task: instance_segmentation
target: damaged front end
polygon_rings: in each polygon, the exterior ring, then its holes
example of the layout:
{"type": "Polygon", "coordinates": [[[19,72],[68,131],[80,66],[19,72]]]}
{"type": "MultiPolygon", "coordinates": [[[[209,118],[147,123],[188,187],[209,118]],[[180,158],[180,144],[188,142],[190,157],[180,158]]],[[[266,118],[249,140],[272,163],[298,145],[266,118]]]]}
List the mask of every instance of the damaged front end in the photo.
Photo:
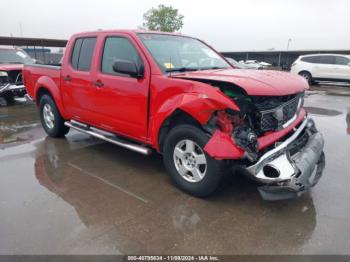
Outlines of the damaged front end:
{"type": "Polygon", "coordinates": [[[229,109],[216,112],[205,127],[212,135],[204,149],[212,158],[223,160],[230,160],[235,167],[239,166],[245,168],[249,177],[263,184],[258,189],[262,197],[267,200],[279,200],[293,198],[299,196],[317,183],[321,176],[325,163],[323,151],[324,143],[322,136],[317,130],[312,119],[308,118],[305,111],[302,107],[304,97],[303,93],[277,97],[249,96],[241,92],[235,92],[222,85],[217,87],[226,95],[233,99],[241,111],[236,111],[229,109]]]}
{"type": "Polygon", "coordinates": [[[25,87],[23,83],[22,74],[21,70],[12,70],[10,71],[0,71],[0,97],[2,97],[6,99],[6,100],[10,100],[14,98],[15,97],[23,97],[26,93],[25,87]]]}
{"type": "Polygon", "coordinates": [[[299,196],[317,183],[322,175],[325,164],[325,159],[323,151],[324,143],[323,137],[316,129],[313,120],[307,117],[303,121],[287,139],[280,143],[276,144],[276,146],[261,156],[257,162],[247,167],[250,174],[257,180],[265,184],[258,189],[262,197],[267,200],[279,200],[293,198],[299,196]]]}

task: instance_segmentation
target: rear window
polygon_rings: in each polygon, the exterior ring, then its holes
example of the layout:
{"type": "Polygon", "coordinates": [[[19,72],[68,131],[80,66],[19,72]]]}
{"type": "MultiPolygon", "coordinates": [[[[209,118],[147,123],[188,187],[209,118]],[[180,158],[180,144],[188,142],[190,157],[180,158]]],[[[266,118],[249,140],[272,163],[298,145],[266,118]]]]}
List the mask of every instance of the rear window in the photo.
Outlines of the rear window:
{"type": "Polygon", "coordinates": [[[339,65],[348,65],[350,63],[350,59],[347,58],[342,56],[337,56],[335,57],[336,61],[336,64],[339,65]]]}
{"type": "Polygon", "coordinates": [[[325,55],[319,55],[317,56],[313,56],[305,57],[301,58],[301,61],[312,63],[323,64],[335,64],[336,62],[335,56],[325,55]]]}
{"type": "Polygon", "coordinates": [[[335,56],[319,56],[319,63],[322,64],[335,64],[335,56]]]}
{"type": "Polygon", "coordinates": [[[77,69],[78,67],[79,51],[80,53],[81,46],[83,39],[77,39],[74,46],[71,58],[71,64],[73,67],[73,68],[77,69]]]}
{"type": "Polygon", "coordinates": [[[80,38],[76,40],[74,45],[73,50],[71,57],[71,64],[73,68],[82,71],[88,71],[90,70],[92,58],[96,42],[96,37],[91,37],[87,38],[80,38]]]}

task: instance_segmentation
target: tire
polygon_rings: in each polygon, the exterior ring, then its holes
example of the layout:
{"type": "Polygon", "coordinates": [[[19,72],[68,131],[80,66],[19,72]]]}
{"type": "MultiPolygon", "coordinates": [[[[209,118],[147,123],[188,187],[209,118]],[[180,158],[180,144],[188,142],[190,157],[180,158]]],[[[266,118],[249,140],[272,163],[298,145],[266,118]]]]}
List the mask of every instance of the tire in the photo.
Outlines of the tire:
{"type": "Polygon", "coordinates": [[[65,126],[64,123],[65,121],[60,114],[54,101],[51,96],[47,95],[43,95],[40,100],[39,108],[40,112],[40,117],[42,125],[45,131],[49,136],[54,137],[62,137],[66,135],[69,131],[69,127],[65,126]]]}
{"type": "Polygon", "coordinates": [[[299,71],[299,75],[305,78],[305,80],[310,84],[308,85],[312,85],[314,82],[312,78],[312,76],[309,72],[305,71],[301,71],[300,73],[299,71]]]}
{"type": "Polygon", "coordinates": [[[169,133],[165,139],[163,149],[163,161],[166,169],[172,180],[178,188],[191,195],[199,197],[203,197],[208,196],[214,192],[219,186],[224,176],[223,168],[223,162],[213,159],[202,150],[210,138],[199,128],[189,125],[180,125],[173,128],[169,133]],[[204,162],[206,164],[198,164],[204,162]]]}

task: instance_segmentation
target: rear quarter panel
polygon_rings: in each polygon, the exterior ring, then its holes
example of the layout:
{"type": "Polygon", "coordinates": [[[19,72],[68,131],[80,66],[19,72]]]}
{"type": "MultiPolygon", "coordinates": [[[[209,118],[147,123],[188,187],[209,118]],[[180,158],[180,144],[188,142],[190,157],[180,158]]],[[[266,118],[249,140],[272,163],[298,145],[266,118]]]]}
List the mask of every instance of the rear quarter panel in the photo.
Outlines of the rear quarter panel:
{"type": "Polygon", "coordinates": [[[36,65],[26,65],[23,69],[23,74],[24,82],[27,92],[32,99],[38,103],[37,99],[39,90],[43,88],[47,90],[51,95],[53,97],[56,104],[60,112],[63,117],[68,117],[64,109],[62,102],[60,90],[60,80],[61,72],[60,67],[56,66],[36,65]]]}

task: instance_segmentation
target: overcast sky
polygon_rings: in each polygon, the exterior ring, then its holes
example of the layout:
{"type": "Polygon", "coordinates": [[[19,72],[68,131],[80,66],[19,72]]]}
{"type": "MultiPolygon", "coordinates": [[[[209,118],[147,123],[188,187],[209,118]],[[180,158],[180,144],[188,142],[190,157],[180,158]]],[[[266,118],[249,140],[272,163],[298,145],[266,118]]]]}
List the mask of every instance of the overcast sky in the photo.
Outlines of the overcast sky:
{"type": "Polygon", "coordinates": [[[179,9],[180,13],[184,15],[184,26],[180,31],[185,34],[195,36],[204,40],[220,51],[263,50],[274,48],[276,50],[286,50],[288,39],[291,39],[290,49],[350,49],[350,0],[226,0],[138,0],[6,0],[1,0],[0,36],[21,36],[21,30],[24,37],[60,38],[67,39],[72,33],[100,29],[134,29],[143,24],[142,14],[149,9],[160,4],[170,5],[179,9]]]}

